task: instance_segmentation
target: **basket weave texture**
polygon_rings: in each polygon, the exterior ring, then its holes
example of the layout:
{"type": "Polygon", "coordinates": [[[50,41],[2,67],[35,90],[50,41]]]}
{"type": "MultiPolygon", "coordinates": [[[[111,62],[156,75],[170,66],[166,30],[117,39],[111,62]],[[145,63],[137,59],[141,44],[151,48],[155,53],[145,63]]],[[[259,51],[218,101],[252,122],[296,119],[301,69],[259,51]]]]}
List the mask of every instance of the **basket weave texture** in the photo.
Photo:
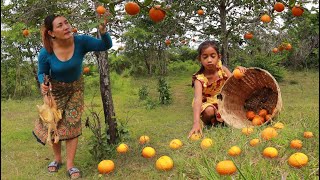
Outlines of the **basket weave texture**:
{"type": "Polygon", "coordinates": [[[247,69],[245,76],[237,80],[233,75],[227,80],[222,88],[219,96],[218,105],[221,116],[225,123],[235,128],[241,128],[245,127],[252,126],[252,122],[247,119],[246,114],[247,111],[251,110],[258,113],[261,108],[266,109],[271,115],[271,119],[278,115],[282,108],[282,103],[281,92],[278,84],[274,77],[267,71],[260,68],[252,67],[247,69]]]}

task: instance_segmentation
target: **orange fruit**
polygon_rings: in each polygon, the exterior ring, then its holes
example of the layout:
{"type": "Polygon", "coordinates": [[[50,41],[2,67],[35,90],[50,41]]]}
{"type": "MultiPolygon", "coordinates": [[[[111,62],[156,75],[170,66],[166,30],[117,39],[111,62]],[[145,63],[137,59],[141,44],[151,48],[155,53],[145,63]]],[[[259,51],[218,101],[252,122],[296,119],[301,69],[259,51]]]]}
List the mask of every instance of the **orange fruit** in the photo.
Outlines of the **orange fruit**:
{"type": "Polygon", "coordinates": [[[273,138],[277,137],[278,133],[277,133],[276,129],[275,129],[271,127],[268,127],[264,129],[261,133],[261,137],[266,140],[269,140],[273,138]]]}
{"type": "Polygon", "coordinates": [[[257,115],[253,118],[252,123],[255,127],[256,126],[262,125],[264,122],[264,118],[258,115],[257,115]]]}
{"type": "Polygon", "coordinates": [[[145,144],[149,142],[150,140],[151,139],[147,136],[144,135],[140,137],[139,140],[140,145],[141,144],[145,144]]]}
{"type": "Polygon", "coordinates": [[[233,74],[233,76],[237,79],[239,79],[243,77],[244,75],[244,73],[240,72],[240,71],[238,68],[234,69],[233,74]]]}
{"type": "Polygon", "coordinates": [[[254,111],[247,111],[246,113],[246,117],[250,120],[252,120],[255,116],[256,115],[254,111]]]}
{"type": "Polygon", "coordinates": [[[264,149],[263,152],[263,156],[266,157],[270,158],[274,158],[278,156],[278,152],[277,149],[276,149],[273,147],[268,147],[264,149]]]}
{"type": "Polygon", "coordinates": [[[291,9],[292,11],[293,16],[301,16],[303,14],[304,10],[304,9],[298,4],[296,5],[291,9]]]}
{"type": "Polygon", "coordinates": [[[140,11],[140,7],[137,3],[133,2],[129,2],[125,4],[125,10],[127,14],[131,15],[135,15],[139,13],[140,11]]]}
{"type": "Polygon", "coordinates": [[[168,47],[171,43],[172,42],[168,39],[167,40],[166,38],[165,43],[168,47]]]}
{"type": "Polygon", "coordinates": [[[100,174],[107,174],[113,171],[115,167],[114,162],[110,160],[102,160],[98,165],[98,170],[100,174]]]}
{"type": "Polygon", "coordinates": [[[26,30],[23,30],[22,34],[24,34],[22,35],[26,37],[29,36],[29,34],[30,34],[28,29],[24,29],[26,30]]]}
{"type": "Polygon", "coordinates": [[[286,43],[285,48],[287,50],[291,50],[292,49],[292,45],[290,43],[286,43]]]}
{"type": "Polygon", "coordinates": [[[252,139],[249,143],[252,147],[257,146],[259,144],[260,140],[258,139],[252,139]]]}
{"type": "Polygon", "coordinates": [[[154,157],[156,152],[154,148],[150,147],[145,147],[142,151],[142,156],[146,158],[150,158],[154,157]]]}
{"type": "Polygon", "coordinates": [[[279,2],[276,2],[274,5],[274,10],[276,10],[278,12],[282,12],[283,11],[285,7],[283,3],[279,2]]]}
{"type": "Polygon", "coordinates": [[[102,6],[101,5],[97,7],[96,12],[101,15],[105,13],[106,11],[106,9],[102,6]]]}
{"type": "Polygon", "coordinates": [[[196,141],[200,139],[201,139],[202,135],[201,137],[201,134],[194,133],[196,134],[192,134],[190,138],[192,141],[196,141]]]}
{"type": "Polygon", "coordinates": [[[159,170],[167,171],[172,169],[173,167],[173,160],[168,156],[161,156],[156,162],[156,168],[159,170]]]}
{"type": "Polygon", "coordinates": [[[265,117],[265,120],[266,122],[272,119],[272,115],[271,114],[267,114],[265,117]]]}
{"type": "Polygon", "coordinates": [[[261,21],[265,23],[269,23],[271,21],[271,17],[267,14],[265,14],[261,16],[260,19],[261,21]]]}
{"type": "Polygon", "coordinates": [[[283,123],[279,122],[276,123],[272,126],[277,129],[283,129],[284,127],[283,123]]]}
{"type": "Polygon", "coordinates": [[[249,32],[245,34],[244,37],[246,39],[252,39],[253,38],[253,34],[249,32]]]}
{"type": "Polygon", "coordinates": [[[174,139],[170,142],[169,147],[174,150],[181,148],[183,144],[181,141],[182,140],[176,139],[174,139]]]}
{"type": "Polygon", "coordinates": [[[149,11],[149,16],[151,20],[155,22],[159,22],[163,20],[165,18],[166,14],[166,12],[161,9],[156,7],[152,7],[149,11]]]}
{"type": "Polygon", "coordinates": [[[228,160],[223,160],[225,161],[220,161],[216,166],[216,171],[221,175],[230,175],[234,174],[237,170],[237,169],[235,165],[232,161],[228,160]]]}
{"type": "Polygon", "coordinates": [[[126,153],[128,150],[128,145],[127,145],[123,143],[121,143],[116,149],[118,153],[126,153]]]}
{"type": "Polygon", "coordinates": [[[253,133],[254,129],[251,127],[244,127],[246,128],[242,128],[242,133],[246,135],[251,135],[249,134],[253,133]]]}
{"type": "Polygon", "coordinates": [[[278,48],[273,48],[272,52],[275,53],[277,53],[279,51],[278,48]]]}
{"type": "Polygon", "coordinates": [[[204,138],[201,143],[200,146],[203,150],[206,149],[207,149],[213,145],[213,143],[212,139],[208,138],[204,138]]]}
{"type": "Polygon", "coordinates": [[[304,137],[307,138],[312,138],[313,137],[313,133],[308,131],[304,132],[304,137]]]}
{"type": "Polygon", "coordinates": [[[292,140],[290,143],[290,147],[294,149],[301,149],[302,147],[302,141],[301,140],[295,139],[296,140],[292,140]]]}
{"type": "Polygon", "coordinates": [[[197,14],[200,16],[204,15],[204,11],[202,9],[198,9],[200,10],[197,10],[197,14]]]}
{"type": "Polygon", "coordinates": [[[303,153],[298,152],[293,154],[289,157],[288,161],[289,165],[294,166],[292,167],[300,168],[306,165],[307,165],[308,161],[308,157],[303,153]]]}
{"type": "Polygon", "coordinates": [[[268,113],[266,109],[261,109],[258,113],[258,115],[264,118],[268,113]]]}
{"type": "Polygon", "coordinates": [[[241,149],[237,146],[233,146],[228,150],[228,154],[232,156],[237,156],[241,154],[241,149]]]}
{"type": "Polygon", "coordinates": [[[83,73],[87,74],[88,73],[90,72],[90,68],[88,67],[84,67],[83,69],[83,73]]]}

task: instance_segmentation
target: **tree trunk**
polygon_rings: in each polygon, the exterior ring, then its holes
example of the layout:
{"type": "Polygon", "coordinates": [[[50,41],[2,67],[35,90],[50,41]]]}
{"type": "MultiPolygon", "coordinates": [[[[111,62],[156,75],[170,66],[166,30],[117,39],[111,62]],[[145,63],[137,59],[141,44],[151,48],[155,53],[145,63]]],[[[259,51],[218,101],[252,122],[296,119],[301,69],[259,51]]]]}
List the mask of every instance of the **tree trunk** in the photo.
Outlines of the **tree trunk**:
{"type": "Polygon", "coordinates": [[[116,143],[117,135],[117,125],[115,115],[113,102],[111,90],[110,77],[110,73],[107,57],[108,59],[108,55],[107,52],[98,52],[96,53],[97,57],[98,65],[100,77],[100,89],[103,106],[104,113],[105,117],[105,122],[108,126],[108,127],[106,134],[111,136],[109,140],[108,138],[108,143],[110,144],[114,144],[116,143]]]}
{"type": "Polygon", "coordinates": [[[226,19],[226,14],[227,14],[225,2],[223,0],[220,4],[219,8],[220,12],[221,30],[222,49],[221,51],[222,59],[223,64],[227,66],[228,64],[228,56],[227,58],[228,50],[228,38],[227,34],[226,19]]]}
{"type": "MultiPolygon", "coordinates": [[[[114,144],[116,143],[117,135],[117,124],[115,116],[114,108],[111,90],[110,71],[108,61],[108,55],[107,51],[103,52],[96,52],[95,54],[97,57],[99,71],[100,77],[100,89],[103,107],[105,119],[105,123],[109,126],[108,127],[106,131],[106,134],[110,136],[110,139],[106,138],[109,144],[114,144]]],[[[102,38],[101,37],[99,30],[97,30],[98,32],[97,34],[98,38],[102,38]]],[[[99,4],[96,1],[95,6],[95,8],[97,8],[99,4]]]]}

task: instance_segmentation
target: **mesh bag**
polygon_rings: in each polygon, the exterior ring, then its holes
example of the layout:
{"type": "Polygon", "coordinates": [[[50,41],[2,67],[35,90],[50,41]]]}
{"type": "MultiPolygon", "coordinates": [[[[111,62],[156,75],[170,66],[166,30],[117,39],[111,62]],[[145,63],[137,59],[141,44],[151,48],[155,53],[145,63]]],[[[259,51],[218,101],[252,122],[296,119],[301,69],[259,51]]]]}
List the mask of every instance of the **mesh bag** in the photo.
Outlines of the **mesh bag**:
{"type": "Polygon", "coordinates": [[[247,119],[246,114],[247,111],[251,110],[258,114],[260,109],[266,109],[273,119],[280,111],[282,107],[282,102],[280,89],[278,84],[274,77],[267,71],[263,69],[259,68],[251,67],[253,68],[247,68],[245,75],[241,79],[237,79],[232,75],[225,83],[221,90],[220,95],[218,95],[218,105],[221,116],[225,123],[235,128],[241,128],[245,127],[252,126],[252,122],[247,119]]]}

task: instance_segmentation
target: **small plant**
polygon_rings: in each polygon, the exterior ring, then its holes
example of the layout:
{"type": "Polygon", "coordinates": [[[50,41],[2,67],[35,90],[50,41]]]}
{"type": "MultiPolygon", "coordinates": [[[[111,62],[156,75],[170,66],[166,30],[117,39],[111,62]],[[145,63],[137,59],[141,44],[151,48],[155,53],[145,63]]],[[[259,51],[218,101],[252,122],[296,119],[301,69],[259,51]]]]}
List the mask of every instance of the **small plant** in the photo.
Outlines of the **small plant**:
{"type": "Polygon", "coordinates": [[[145,85],[143,85],[143,86],[139,88],[139,99],[142,100],[148,99],[147,98],[149,94],[149,91],[147,86],[145,85]]]}
{"type": "Polygon", "coordinates": [[[151,109],[155,109],[156,105],[157,107],[157,102],[152,99],[153,98],[148,97],[146,100],[145,104],[146,108],[146,109],[150,110],[151,109]]]}
{"type": "Polygon", "coordinates": [[[170,88],[165,78],[164,77],[160,77],[158,80],[158,91],[160,94],[159,93],[159,98],[160,104],[169,104],[171,103],[171,99],[170,88]]]}

